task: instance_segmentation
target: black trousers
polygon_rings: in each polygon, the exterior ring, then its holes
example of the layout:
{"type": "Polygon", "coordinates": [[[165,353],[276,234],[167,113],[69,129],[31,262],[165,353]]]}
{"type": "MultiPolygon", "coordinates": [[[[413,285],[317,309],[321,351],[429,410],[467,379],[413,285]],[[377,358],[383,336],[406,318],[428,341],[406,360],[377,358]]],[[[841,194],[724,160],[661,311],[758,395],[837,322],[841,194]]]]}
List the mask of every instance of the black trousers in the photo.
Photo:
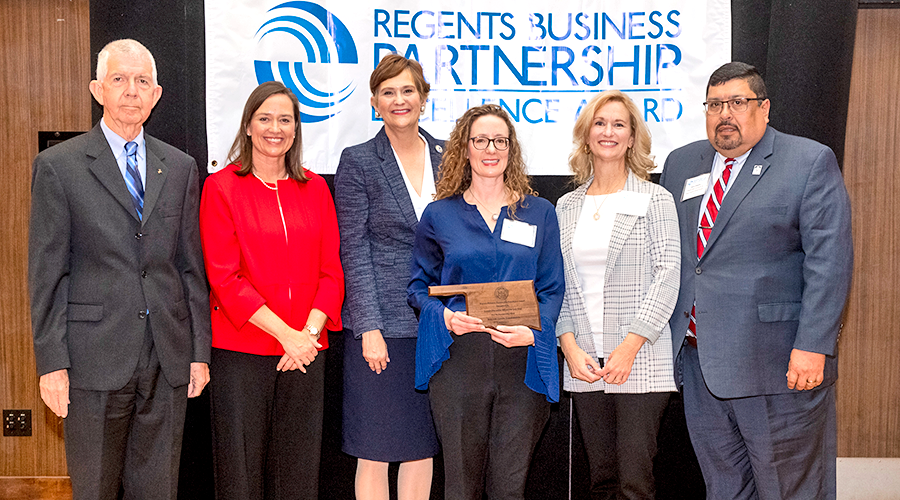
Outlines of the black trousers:
{"type": "Polygon", "coordinates": [[[432,378],[429,387],[431,406],[436,428],[442,447],[445,477],[445,500],[482,500],[484,492],[492,500],[523,499],[526,479],[534,448],[549,417],[550,405],[543,395],[533,392],[524,383],[527,354],[527,347],[506,348],[496,343],[486,333],[469,333],[455,338],[450,348],[450,357],[432,378]]]}
{"type": "Polygon", "coordinates": [[[174,500],[177,496],[178,476],[187,399],[187,386],[170,387],[162,372],[149,328],[134,375],[123,388],[113,391],[94,391],[70,388],[69,412],[64,425],[66,453],[74,500],[90,499],[117,500],[120,487],[124,490],[124,500],[174,500]]]}
{"type": "Polygon", "coordinates": [[[591,500],[608,500],[621,499],[646,500],[655,498],[655,482],[653,474],[653,461],[657,453],[657,437],[662,417],[671,395],[669,392],[640,394],[610,394],[599,392],[571,393],[588,459],[591,475],[591,500]]]}
{"type": "Polygon", "coordinates": [[[298,370],[283,372],[275,370],[281,356],[261,356],[213,348],[211,361],[210,390],[213,437],[213,453],[216,496],[218,500],[263,500],[284,499],[313,500],[317,498],[323,419],[325,353],[320,352],[305,374],[298,370]]]}

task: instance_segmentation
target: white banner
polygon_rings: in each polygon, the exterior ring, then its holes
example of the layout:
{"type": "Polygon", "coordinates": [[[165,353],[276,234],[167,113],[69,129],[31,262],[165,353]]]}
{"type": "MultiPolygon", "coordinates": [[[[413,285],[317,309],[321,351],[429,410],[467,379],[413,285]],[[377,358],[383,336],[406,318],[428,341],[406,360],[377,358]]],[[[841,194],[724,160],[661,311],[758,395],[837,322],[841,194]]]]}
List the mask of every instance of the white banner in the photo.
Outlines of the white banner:
{"type": "Polygon", "coordinates": [[[334,174],[343,148],[369,140],[382,127],[369,104],[368,78],[382,56],[393,51],[420,61],[432,89],[420,125],[436,138],[447,138],[457,118],[469,107],[494,102],[508,111],[513,119],[532,175],[569,175],[567,158],[572,146],[572,125],[583,104],[598,92],[612,88],[623,90],[637,103],[653,135],[653,151],[660,167],[671,150],[706,136],[702,102],[710,72],[731,59],[731,0],[643,0],[591,1],[499,0],[488,2],[465,0],[359,0],[321,1],[214,0],[205,3],[207,80],[206,87],[209,171],[221,169],[237,132],[245,99],[259,83],[277,79],[293,90],[301,102],[303,151],[306,167],[320,174],[334,174]]]}

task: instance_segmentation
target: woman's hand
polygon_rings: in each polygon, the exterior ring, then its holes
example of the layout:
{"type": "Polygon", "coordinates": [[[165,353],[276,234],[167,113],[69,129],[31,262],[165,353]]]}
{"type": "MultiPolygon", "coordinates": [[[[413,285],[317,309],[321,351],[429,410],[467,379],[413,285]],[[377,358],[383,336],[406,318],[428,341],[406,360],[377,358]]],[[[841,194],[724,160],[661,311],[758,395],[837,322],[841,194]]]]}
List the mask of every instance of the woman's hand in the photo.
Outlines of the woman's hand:
{"type": "MultiPolygon", "coordinates": [[[[312,363],[322,345],[318,342],[317,336],[312,335],[306,327],[299,331],[289,326],[264,304],[250,317],[249,322],[276,338],[283,347],[285,354],[276,366],[278,371],[288,371],[297,369],[306,374],[305,367],[312,363]]],[[[306,324],[316,327],[321,333],[328,317],[320,310],[313,308],[310,312],[306,324]]]]}
{"type": "Polygon", "coordinates": [[[452,311],[445,307],[444,312],[444,319],[446,328],[459,336],[474,331],[486,331],[481,319],[469,316],[464,313],[456,311],[452,311]]]}
{"type": "Polygon", "coordinates": [[[368,363],[371,370],[379,374],[385,369],[390,361],[388,354],[387,347],[380,330],[372,330],[362,333],[362,351],[364,359],[368,363]]]}
{"type": "Polygon", "coordinates": [[[306,329],[299,331],[288,327],[285,331],[276,336],[285,351],[286,354],[301,372],[306,373],[305,367],[313,362],[321,346],[314,336],[306,329]]]}
{"type": "Polygon", "coordinates": [[[635,357],[646,340],[645,338],[633,333],[629,333],[623,341],[610,354],[603,369],[599,373],[606,383],[610,384],[619,385],[624,384],[627,380],[631,371],[635,357]]]}
{"type": "Polygon", "coordinates": [[[290,357],[288,354],[284,354],[279,362],[277,366],[277,370],[286,372],[289,371],[297,370],[299,367],[290,357]]]}
{"type": "Polygon", "coordinates": [[[578,346],[575,340],[574,333],[568,332],[559,337],[561,347],[563,351],[570,373],[575,378],[590,383],[597,382],[601,378],[600,373],[601,369],[597,360],[591,356],[578,346]]]}
{"type": "Polygon", "coordinates": [[[499,325],[494,329],[486,329],[494,341],[508,348],[524,346],[529,346],[534,344],[534,335],[531,329],[523,325],[511,326],[499,325]]]}

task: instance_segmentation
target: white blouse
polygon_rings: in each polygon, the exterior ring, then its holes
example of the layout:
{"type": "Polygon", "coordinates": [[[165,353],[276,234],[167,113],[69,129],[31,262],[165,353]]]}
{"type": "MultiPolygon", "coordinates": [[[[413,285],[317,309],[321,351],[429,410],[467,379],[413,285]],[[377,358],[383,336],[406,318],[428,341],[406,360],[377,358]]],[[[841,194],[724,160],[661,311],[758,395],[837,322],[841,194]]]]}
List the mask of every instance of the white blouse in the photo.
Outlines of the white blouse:
{"type": "Polygon", "coordinates": [[[603,307],[603,294],[609,245],[617,212],[616,194],[608,195],[585,195],[584,204],[572,239],[573,260],[583,294],[598,356],[602,357],[603,307]]]}
{"type": "Polygon", "coordinates": [[[417,193],[408,176],[398,156],[392,145],[392,152],[393,152],[408,191],[417,219],[421,219],[422,214],[426,206],[433,200],[436,193],[434,175],[428,143],[421,134],[419,136],[425,145],[424,152],[425,157],[424,161],[423,176],[421,190],[421,195],[417,193]]]}

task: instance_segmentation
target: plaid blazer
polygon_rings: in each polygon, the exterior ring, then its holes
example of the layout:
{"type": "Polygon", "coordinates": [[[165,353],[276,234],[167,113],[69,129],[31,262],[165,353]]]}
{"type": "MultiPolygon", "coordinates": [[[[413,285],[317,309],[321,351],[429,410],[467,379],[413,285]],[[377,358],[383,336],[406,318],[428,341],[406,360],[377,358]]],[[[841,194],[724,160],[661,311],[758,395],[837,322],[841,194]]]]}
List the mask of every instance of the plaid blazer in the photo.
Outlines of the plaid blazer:
{"type": "Polygon", "coordinates": [[[596,358],[607,358],[631,331],[648,339],[636,356],[628,381],[621,385],[606,384],[603,380],[592,383],[574,379],[567,366],[564,372],[564,390],[576,392],[604,391],[610,393],[641,393],[675,391],[672,356],[672,338],[668,323],[678,296],[680,273],[680,239],[676,211],[672,195],[662,187],[639,179],[630,172],[623,190],[651,194],[651,200],[645,216],[617,214],[609,246],[604,288],[603,347],[599,349],[595,346],[583,295],[574,263],[572,241],[591,179],[560,199],[556,208],[560,226],[566,285],[564,299],[557,326],[557,335],[573,331],[579,347],[596,358]]]}

